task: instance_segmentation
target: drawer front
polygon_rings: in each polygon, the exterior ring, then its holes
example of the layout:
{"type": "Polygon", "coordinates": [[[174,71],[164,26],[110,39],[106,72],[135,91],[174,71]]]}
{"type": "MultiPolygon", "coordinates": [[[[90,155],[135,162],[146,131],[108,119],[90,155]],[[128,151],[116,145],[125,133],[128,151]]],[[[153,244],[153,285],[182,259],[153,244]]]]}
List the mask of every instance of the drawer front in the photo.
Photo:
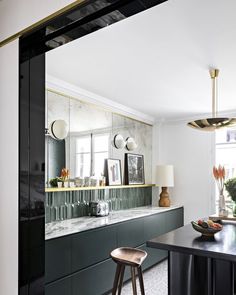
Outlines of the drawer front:
{"type": "Polygon", "coordinates": [[[150,267],[158,263],[164,259],[168,257],[168,251],[151,248],[144,245],[138,248],[147,252],[147,254],[148,254],[146,259],[145,260],[142,265],[142,269],[145,270],[150,267]]]}
{"type": "Polygon", "coordinates": [[[71,273],[71,246],[70,237],[64,237],[58,239],[50,240],[45,242],[45,257],[46,283],[50,282],[63,277],[71,273]]]}
{"type": "Polygon", "coordinates": [[[58,281],[46,285],[45,288],[45,295],[71,295],[71,277],[67,277],[67,278],[59,280],[56,280],[58,281]]]}
{"type": "Polygon", "coordinates": [[[144,218],[144,233],[145,241],[149,240],[158,236],[165,233],[165,213],[161,213],[153,215],[144,218]]]}
{"type": "Polygon", "coordinates": [[[118,247],[136,247],[141,245],[145,242],[144,235],[144,219],[142,218],[122,223],[117,226],[117,237],[118,247]]]}
{"type": "Polygon", "coordinates": [[[165,231],[168,232],[180,227],[183,226],[183,208],[177,208],[179,209],[170,210],[172,211],[165,212],[165,227],[166,225],[165,231]]]}
{"type": "Polygon", "coordinates": [[[72,276],[72,295],[79,295],[77,294],[86,295],[101,295],[108,291],[112,289],[114,277],[115,277],[116,264],[110,259],[105,261],[97,264],[84,270],[80,271],[72,276]]]}
{"type": "Polygon", "coordinates": [[[97,230],[94,230],[82,233],[77,234],[72,236],[71,244],[72,246],[72,272],[74,272],[92,265],[102,261],[109,258],[110,253],[116,246],[116,229],[113,225],[105,228],[97,230]]]}

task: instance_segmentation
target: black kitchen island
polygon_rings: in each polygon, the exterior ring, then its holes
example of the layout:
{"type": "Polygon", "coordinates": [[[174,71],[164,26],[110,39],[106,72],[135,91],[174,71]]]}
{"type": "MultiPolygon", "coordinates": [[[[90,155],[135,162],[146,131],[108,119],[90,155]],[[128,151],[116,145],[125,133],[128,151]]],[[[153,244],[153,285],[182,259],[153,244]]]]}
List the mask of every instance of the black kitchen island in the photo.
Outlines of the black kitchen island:
{"type": "Polygon", "coordinates": [[[222,231],[216,234],[214,238],[203,238],[200,234],[193,230],[192,225],[187,225],[151,240],[147,242],[147,246],[153,248],[168,250],[168,295],[234,295],[236,291],[235,286],[236,251],[236,223],[224,223],[222,231]]]}

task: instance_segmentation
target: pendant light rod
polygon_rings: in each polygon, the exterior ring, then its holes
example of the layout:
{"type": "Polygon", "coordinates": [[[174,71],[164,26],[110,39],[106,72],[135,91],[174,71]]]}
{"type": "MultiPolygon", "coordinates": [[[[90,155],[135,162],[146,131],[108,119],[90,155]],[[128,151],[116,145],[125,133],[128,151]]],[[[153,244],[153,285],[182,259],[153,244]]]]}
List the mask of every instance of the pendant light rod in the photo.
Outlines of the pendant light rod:
{"type": "Polygon", "coordinates": [[[212,81],[212,118],[216,118],[218,115],[218,86],[217,88],[218,81],[217,79],[219,74],[219,70],[217,69],[210,69],[210,74],[212,81]]]}
{"type": "Polygon", "coordinates": [[[236,118],[224,117],[219,117],[217,116],[218,110],[218,84],[217,86],[218,80],[219,70],[214,68],[209,70],[212,81],[212,117],[200,119],[189,122],[188,123],[187,125],[197,130],[206,131],[214,131],[222,128],[236,126],[236,118]]]}

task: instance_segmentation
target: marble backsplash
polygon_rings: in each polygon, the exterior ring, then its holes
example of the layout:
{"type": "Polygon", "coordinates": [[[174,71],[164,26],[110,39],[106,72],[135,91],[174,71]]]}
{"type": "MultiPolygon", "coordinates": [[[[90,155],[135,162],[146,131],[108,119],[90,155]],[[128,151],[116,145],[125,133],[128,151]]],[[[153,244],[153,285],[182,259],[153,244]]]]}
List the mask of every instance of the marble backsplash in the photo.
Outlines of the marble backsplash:
{"type": "Polygon", "coordinates": [[[108,202],[110,212],[144,206],[148,206],[152,204],[152,187],[132,188],[110,189],[88,190],[75,191],[59,192],[54,192],[46,193],[45,215],[46,223],[62,220],[81,217],[89,215],[89,202],[93,201],[104,200],[108,202]]]}

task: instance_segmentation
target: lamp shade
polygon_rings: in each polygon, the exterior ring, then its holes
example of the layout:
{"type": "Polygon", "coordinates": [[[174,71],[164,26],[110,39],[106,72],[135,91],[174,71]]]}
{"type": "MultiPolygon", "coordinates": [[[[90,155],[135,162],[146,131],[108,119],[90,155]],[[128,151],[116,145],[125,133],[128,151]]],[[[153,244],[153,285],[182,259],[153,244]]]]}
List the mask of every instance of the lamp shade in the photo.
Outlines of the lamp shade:
{"type": "Polygon", "coordinates": [[[156,170],[156,183],[158,186],[165,187],[173,187],[174,185],[174,170],[173,165],[157,165],[156,170]]]}

